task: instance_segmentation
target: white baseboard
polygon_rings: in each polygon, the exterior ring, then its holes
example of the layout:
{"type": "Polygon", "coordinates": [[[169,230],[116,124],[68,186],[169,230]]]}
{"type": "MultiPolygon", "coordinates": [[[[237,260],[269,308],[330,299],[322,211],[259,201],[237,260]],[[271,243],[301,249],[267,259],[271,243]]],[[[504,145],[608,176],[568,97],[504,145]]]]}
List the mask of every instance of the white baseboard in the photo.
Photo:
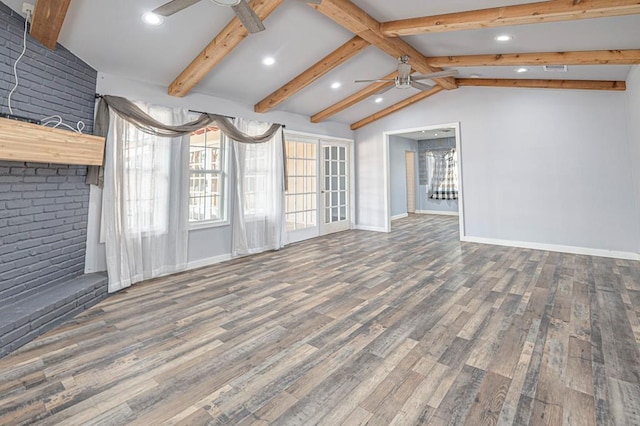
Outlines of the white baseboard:
{"type": "Polygon", "coordinates": [[[355,228],[357,230],[371,231],[378,232],[382,232],[386,233],[388,232],[386,228],[382,227],[378,227],[362,225],[356,225],[355,228]]]}
{"type": "Polygon", "coordinates": [[[416,213],[419,214],[429,214],[438,215],[455,216],[459,216],[459,212],[449,211],[428,210],[417,210],[416,213]]]}
{"type": "Polygon", "coordinates": [[[232,259],[232,254],[231,253],[209,258],[188,262],[187,269],[188,270],[200,268],[216,264],[227,261],[232,259]]]}
{"type": "Polygon", "coordinates": [[[404,214],[395,215],[391,217],[391,219],[392,221],[408,217],[408,213],[402,213],[404,214]]]}
{"type": "Polygon", "coordinates": [[[495,245],[530,249],[573,254],[630,260],[640,260],[640,253],[626,252],[601,249],[585,248],[581,247],[569,246],[550,244],[505,240],[486,238],[463,236],[460,241],[495,245]]]}

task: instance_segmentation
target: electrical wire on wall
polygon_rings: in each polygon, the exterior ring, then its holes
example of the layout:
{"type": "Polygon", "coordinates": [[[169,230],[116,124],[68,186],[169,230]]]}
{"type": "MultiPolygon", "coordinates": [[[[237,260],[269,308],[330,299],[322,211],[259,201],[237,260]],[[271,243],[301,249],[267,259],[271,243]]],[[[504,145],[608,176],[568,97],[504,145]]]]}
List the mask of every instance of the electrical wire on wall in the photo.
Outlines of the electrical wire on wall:
{"type": "MultiPolygon", "coordinates": [[[[15,81],[15,85],[10,92],[7,100],[9,112],[13,116],[12,99],[13,95],[19,86],[19,80],[17,67],[27,50],[27,37],[28,25],[31,18],[31,12],[27,10],[24,26],[22,51],[13,66],[13,72],[15,81]]],[[[65,123],[60,115],[52,115],[41,119],[41,124],[49,127],[56,128],[63,127],[81,134],[86,127],[85,123],[82,121],[78,121],[75,128],[65,123]]]]}
{"type": "Polygon", "coordinates": [[[21,53],[15,62],[13,68],[14,74],[15,84],[13,88],[10,92],[8,98],[8,107],[9,111],[13,116],[13,111],[11,103],[11,99],[14,93],[19,86],[19,82],[17,68],[18,64],[23,57],[26,51],[27,45],[27,36],[28,24],[31,17],[31,13],[29,10],[26,14],[24,27],[23,38],[23,48],[21,53]]]}
{"type": "Polygon", "coordinates": [[[48,126],[53,128],[64,127],[77,133],[82,134],[82,133],[86,126],[83,121],[78,121],[76,124],[76,129],[67,124],[63,122],[62,116],[57,115],[46,117],[41,120],[43,126],[48,126]]]}

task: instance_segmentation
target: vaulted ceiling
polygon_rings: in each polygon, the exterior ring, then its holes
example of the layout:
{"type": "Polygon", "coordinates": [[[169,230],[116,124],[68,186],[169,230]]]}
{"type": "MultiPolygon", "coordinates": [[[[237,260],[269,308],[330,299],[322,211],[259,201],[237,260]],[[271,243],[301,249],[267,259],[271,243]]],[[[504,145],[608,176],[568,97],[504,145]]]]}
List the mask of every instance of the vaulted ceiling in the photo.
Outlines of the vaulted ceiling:
{"type": "MultiPolygon", "coordinates": [[[[324,0],[321,5],[308,5],[298,0],[254,0],[250,2],[259,14],[264,12],[266,31],[248,35],[236,21],[232,10],[204,0],[164,20],[163,26],[146,26],[141,19],[142,14],[163,4],[166,0],[72,0],[58,41],[99,71],[164,85],[171,94],[183,96],[192,91],[235,100],[251,105],[259,112],[276,109],[307,115],[314,121],[333,120],[349,124],[356,128],[414,102],[437,102],[438,92],[470,85],[551,87],[564,88],[621,90],[632,65],[640,62],[640,0],[556,0],[536,3],[513,0],[451,0],[445,1],[389,0],[324,0]],[[441,78],[432,91],[392,89],[379,96],[375,95],[384,85],[355,84],[355,79],[379,79],[393,76],[399,54],[408,54],[413,68],[422,74],[438,68],[459,70],[458,78],[441,78]],[[543,71],[546,64],[569,65],[565,73],[543,71]],[[261,62],[267,55],[276,59],[275,65],[265,66],[261,62]],[[513,40],[498,43],[494,37],[507,33],[513,40]],[[489,8],[505,8],[480,12],[458,13],[489,8]],[[527,66],[527,73],[515,73],[520,66],[527,66]],[[342,83],[338,89],[330,88],[334,82],[342,83]]],[[[22,9],[22,0],[1,0],[18,11],[22,9]]]]}

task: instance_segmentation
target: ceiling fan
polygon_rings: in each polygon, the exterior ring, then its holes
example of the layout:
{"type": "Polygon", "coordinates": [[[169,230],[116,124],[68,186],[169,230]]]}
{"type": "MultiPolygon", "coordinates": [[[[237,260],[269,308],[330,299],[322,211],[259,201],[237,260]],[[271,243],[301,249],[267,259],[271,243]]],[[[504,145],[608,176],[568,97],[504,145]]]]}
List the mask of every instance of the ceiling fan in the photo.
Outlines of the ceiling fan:
{"type": "Polygon", "coordinates": [[[431,80],[434,78],[455,76],[459,72],[455,70],[448,70],[431,73],[423,75],[411,76],[411,66],[409,63],[409,56],[405,55],[399,58],[398,71],[398,76],[394,79],[361,80],[356,80],[355,83],[388,82],[394,82],[395,85],[384,89],[377,94],[383,93],[395,87],[395,88],[402,89],[413,88],[425,91],[431,90],[434,85],[435,84],[423,83],[422,80],[431,80]]]}
{"type": "MultiPolygon", "coordinates": [[[[232,8],[238,18],[249,33],[256,33],[265,30],[265,27],[255,12],[247,2],[247,0],[211,0],[214,4],[221,6],[228,6],[232,8]]],[[[202,0],[172,0],[153,10],[152,13],[166,17],[170,16],[201,1],[202,0]]],[[[299,0],[307,3],[320,4],[322,0],[299,0]]]]}

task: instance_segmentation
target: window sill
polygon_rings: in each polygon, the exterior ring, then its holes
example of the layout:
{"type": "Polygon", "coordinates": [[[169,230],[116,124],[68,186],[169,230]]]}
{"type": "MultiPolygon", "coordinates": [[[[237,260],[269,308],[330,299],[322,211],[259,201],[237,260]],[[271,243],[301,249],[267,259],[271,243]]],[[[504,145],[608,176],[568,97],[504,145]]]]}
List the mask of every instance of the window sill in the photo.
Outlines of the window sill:
{"type": "Polygon", "coordinates": [[[221,220],[217,221],[209,221],[190,223],[189,226],[189,231],[196,230],[221,227],[230,225],[230,221],[226,220],[223,221],[221,220]]]}

